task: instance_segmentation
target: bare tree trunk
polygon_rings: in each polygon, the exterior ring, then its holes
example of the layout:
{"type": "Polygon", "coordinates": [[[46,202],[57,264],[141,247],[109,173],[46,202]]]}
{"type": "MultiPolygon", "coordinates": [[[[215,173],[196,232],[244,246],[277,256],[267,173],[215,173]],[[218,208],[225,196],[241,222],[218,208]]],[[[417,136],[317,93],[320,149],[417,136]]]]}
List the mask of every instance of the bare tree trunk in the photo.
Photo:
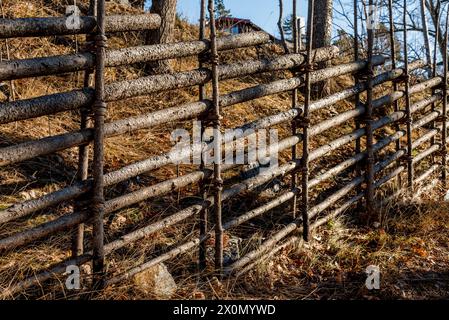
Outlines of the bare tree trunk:
{"type": "Polygon", "coordinates": [[[314,13],[315,11],[314,20],[314,26],[313,45],[313,49],[331,45],[332,30],[333,10],[333,0],[314,0],[314,13]]]}
{"type": "MultiPolygon", "coordinates": [[[[160,28],[155,30],[147,31],[146,44],[160,44],[174,42],[174,35],[176,19],[176,14],[177,0],[152,0],[151,13],[160,14],[162,22],[160,28]]],[[[172,73],[172,68],[169,60],[165,60],[147,64],[146,72],[152,74],[172,73]]]]}
{"type": "Polygon", "coordinates": [[[278,26],[280,34],[281,40],[284,50],[286,54],[290,53],[285,37],[285,34],[283,26],[283,0],[279,0],[279,13],[278,26]]]}
{"type": "Polygon", "coordinates": [[[438,35],[439,35],[437,40],[440,49],[440,53],[443,54],[445,50],[444,39],[444,34],[442,30],[440,25],[438,25],[438,22],[442,20],[438,18],[438,17],[440,13],[440,8],[441,6],[439,2],[437,1],[436,5],[433,0],[430,0],[426,1],[426,6],[430,13],[435,30],[437,29],[439,30],[438,35]]]}
{"type": "Polygon", "coordinates": [[[426,11],[425,4],[425,0],[420,0],[421,17],[423,30],[423,34],[426,53],[426,63],[428,64],[427,69],[428,67],[428,75],[430,79],[432,76],[432,72],[431,68],[432,62],[430,45],[428,27],[426,18],[426,14],[425,9],[426,11]]]}
{"type": "MultiPolygon", "coordinates": [[[[332,30],[333,12],[333,0],[314,0],[314,17],[310,17],[310,9],[309,12],[309,19],[313,19],[314,29],[312,40],[312,45],[314,49],[323,47],[331,45],[332,30]]],[[[313,86],[312,91],[314,97],[322,96],[327,94],[329,90],[327,81],[323,81],[313,86]]],[[[329,66],[329,62],[324,62],[319,65],[320,68],[324,68],[329,66]]]]}

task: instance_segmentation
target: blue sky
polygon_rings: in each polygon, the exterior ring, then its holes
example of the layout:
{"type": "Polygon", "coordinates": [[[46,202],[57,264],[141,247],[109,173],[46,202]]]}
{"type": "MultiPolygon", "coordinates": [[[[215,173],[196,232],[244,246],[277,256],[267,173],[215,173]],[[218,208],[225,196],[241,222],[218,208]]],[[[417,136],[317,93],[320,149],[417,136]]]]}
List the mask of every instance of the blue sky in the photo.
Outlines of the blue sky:
{"type": "MultiPolygon", "coordinates": [[[[224,0],[225,5],[231,12],[234,17],[251,19],[255,23],[268,32],[274,34],[278,34],[277,23],[279,12],[277,0],[224,0]]],[[[199,15],[200,0],[178,0],[178,12],[192,23],[198,23],[199,15]]],[[[307,0],[298,0],[298,15],[305,17],[307,14],[307,0]]],[[[284,17],[292,13],[292,1],[284,1],[284,17]]]]}

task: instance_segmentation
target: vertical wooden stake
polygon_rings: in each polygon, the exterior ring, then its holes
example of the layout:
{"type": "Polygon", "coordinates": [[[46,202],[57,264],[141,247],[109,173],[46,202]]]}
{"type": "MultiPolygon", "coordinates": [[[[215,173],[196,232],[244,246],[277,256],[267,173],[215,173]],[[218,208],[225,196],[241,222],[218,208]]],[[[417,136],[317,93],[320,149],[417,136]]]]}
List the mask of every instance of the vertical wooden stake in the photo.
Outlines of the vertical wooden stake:
{"type": "MultiPolygon", "coordinates": [[[[359,38],[358,40],[359,32],[358,27],[359,23],[358,10],[358,0],[354,0],[353,4],[354,10],[354,16],[353,20],[354,26],[354,61],[358,61],[360,59],[359,46],[359,38]]],[[[361,163],[357,162],[355,166],[355,170],[354,172],[356,177],[362,176],[362,172],[361,163]]],[[[355,153],[360,155],[361,151],[361,138],[357,138],[355,144],[355,153]]],[[[360,104],[360,95],[358,92],[355,96],[355,108],[358,108],[360,104]]],[[[355,117],[355,126],[357,130],[361,128],[360,117],[355,117]]],[[[356,85],[360,83],[360,73],[356,73],[354,76],[355,84],[356,85]]],[[[357,190],[358,194],[362,192],[362,187],[358,185],[357,190]]],[[[358,203],[360,210],[360,200],[358,203]]]]}
{"type": "MultiPolygon", "coordinates": [[[[83,181],[88,178],[89,158],[89,144],[79,146],[78,151],[78,164],[77,181],[83,181]]],[[[72,258],[76,258],[84,253],[84,224],[80,224],[74,229],[72,239],[72,258]]],[[[89,127],[89,114],[90,110],[86,108],[81,109],[80,128],[82,130],[89,127]]],[[[75,201],[74,207],[74,211],[78,212],[83,209],[86,198],[82,196],[75,201]]],[[[84,76],[83,87],[90,87],[90,81],[93,70],[88,70],[84,72],[84,76]]],[[[96,0],[90,0],[88,14],[90,16],[95,16],[96,6],[96,0]]],[[[86,41],[88,46],[91,46],[94,40],[91,34],[86,35],[86,41]]]]}
{"type": "Polygon", "coordinates": [[[104,226],[103,222],[104,212],[104,138],[104,125],[107,105],[104,100],[105,74],[105,49],[107,45],[107,39],[105,35],[105,0],[97,0],[97,34],[95,38],[96,50],[95,94],[94,113],[95,122],[94,133],[93,177],[92,222],[93,220],[93,261],[94,283],[94,289],[101,289],[104,285],[104,226]]]}
{"type": "MultiPolygon", "coordinates": [[[[437,60],[438,44],[439,32],[440,28],[436,28],[435,33],[435,39],[433,57],[432,73],[432,77],[436,77],[437,75],[437,60]]],[[[436,17],[436,25],[440,26],[440,14],[438,13],[436,17]]],[[[434,112],[436,109],[436,103],[432,103],[431,107],[431,111],[434,112]]],[[[432,154],[432,164],[436,164],[436,159],[434,154],[432,154]]],[[[435,137],[432,137],[431,141],[431,145],[435,145],[436,141],[435,137]]],[[[431,129],[435,129],[435,121],[431,121],[431,129]]],[[[436,88],[432,88],[432,94],[433,96],[436,92],[436,88]]],[[[439,9],[440,5],[440,0],[438,0],[437,2],[437,6],[439,9]]]]}
{"type": "MultiPolygon", "coordinates": [[[[404,88],[406,108],[406,120],[405,118],[407,129],[406,128],[407,140],[407,159],[406,157],[408,171],[407,172],[408,181],[407,185],[411,195],[413,191],[414,178],[413,157],[413,150],[412,143],[413,145],[412,132],[412,117],[410,108],[411,102],[409,90],[410,84],[409,66],[408,59],[408,35],[407,28],[404,28],[404,88]]],[[[403,5],[403,23],[406,27],[407,19],[407,0],[404,0],[403,5]]]]}
{"type": "Polygon", "coordinates": [[[445,46],[446,50],[445,50],[443,55],[444,63],[443,88],[443,97],[442,134],[441,148],[442,166],[442,183],[444,188],[448,187],[447,186],[447,167],[446,169],[447,161],[447,118],[448,120],[447,113],[447,106],[448,84],[448,52],[447,48],[449,43],[449,33],[448,35],[449,27],[449,12],[447,12],[445,30],[445,46]]]}
{"type": "MultiPolygon", "coordinates": [[[[205,208],[201,211],[199,216],[200,234],[200,239],[204,239],[208,231],[208,214],[209,210],[205,208]]],[[[206,0],[201,0],[200,18],[199,39],[204,40],[205,39],[206,19],[206,0]]],[[[200,270],[205,270],[207,266],[207,246],[205,241],[202,241],[199,246],[199,266],[200,270]]],[[[200,193],[204,200],[206,200],[208,195],[207,194],[206,182],[200,182],[200,193]]],[[[199,100],[201,101],[205,99],[206,95],[206,90],[205,85],[199,85],[199,100]]],[[[199,68],[203,68],[204,64],[205,57],[200,55],[199,60],[199,68]]],[[[201,137],[203,137],[204,132],[206,125],[205,121],[201,121],[201,137]]],[[[201,154],[201,161],[200,170],[204,170],[205,166],[203,157],[201,154]]]]}
{"type": "MultiPolygon", "coordinates": [[[[298,31],[297,10],[297,0],[293,0],[293,12],[292,16],[293,30],[294,53],[299,53],[298,31]]],[[[291,188],[295,195],[292,200],[292,215],[295,220],[297,216],[297,197],[296,193],[298,189],[298,176],[296,172],[293,172],[291,176],[292,180],[291,188]]],[[[298,88],[295,88],[292,92],[292,109],[296,109],[298,100],[298,88]]],[[[292,128],[292,135],[295,136],[298,134],[298,118],[294,118],[291,124],[292,128]]],[[[297,160],[297,151],[298,145],[293,146],[291,151],[292,153],[292,159],[293,161],[297,160]]]]}
{"type": "Polygon", "coordinates": [[[367,67],[367,94],[365,118],[366,140],[366,150],[367,154],[366,165],[366,206],[368,217],[367,222],[369,223],[374,217],[374,160],[375,162],[373,146],[374,141],[373,118],[373,81],[374,73],[372,60],[373,56],[374,36],[374,27],[371,14],[374,7],[373,0],[369,0],[369,12],[366,20],[372,20],[367,23],[368,50],[367,67]]]}
{"type": "MultiPolygon", "coordinates": [[[[396,46],[395,33],[395,29],[393,11],[393,0],[388,0],[389,22],[389,26],[390,30],[389,34],[390,38],[391,53],[392,69],[393,70],[397,68],[396,46]]],[[[402,186],[401,175],[397,175],[397,184],[399,190],[402,186]]],[[[401,148],[401,141],[398,139],[395,143],[396,151],[399,151],[401,148]]],[[[395,112],[399,111],[399,102],[397,99],[394,103],[394,110],[395,112]]],[[[397,81],[393,81],[393,90],[395,93],[398,89],[398,85],[397,81]]],[[[394,128],[397,133],[400,129],[400,125],[395,121],[394,128]]],[[[400,160],[398,160],[397,165],[400,166],[400,160]]]]}
{"type": "Polygon", "coordinates": [[[301,121],[301,125],[303,130],[303,153],[301,162],[302,166],[302,205],[303,237],[305,241],[309,241],[309,217],[308,213],[309,201],[309,192],[308,188],[309,180],[309,128],[310,126],[309,109],[311,101],[311,83],[310,74],[312,70],[312,62],[311,57],[313,41],[314,25],[314,0],[309,0],[309,18],[307,32],[307,55],[305,69],[306,74],[304,110],[301,121]]]}
{"type": "Polygon", "coordinates": [[[216,41],[217,36],[215,22],[215,15],[214,0],[208,0],[209,7],[210,23],[211,55],[212,77],[213,110],[210,121],[212,121],[214,129],[214,141],[215,145],[214,156],[214,180],[213,182],[215,191],[214,195],[215,209],[215,267],[218,273],[222,276],[223,266],[223,237],[222,214],[222,198],[223,182],[221,174],[221,159],[222,155],[221,148],[221,119],[219,99],[219,83],[218,72],[219,58],[216,41]]]}

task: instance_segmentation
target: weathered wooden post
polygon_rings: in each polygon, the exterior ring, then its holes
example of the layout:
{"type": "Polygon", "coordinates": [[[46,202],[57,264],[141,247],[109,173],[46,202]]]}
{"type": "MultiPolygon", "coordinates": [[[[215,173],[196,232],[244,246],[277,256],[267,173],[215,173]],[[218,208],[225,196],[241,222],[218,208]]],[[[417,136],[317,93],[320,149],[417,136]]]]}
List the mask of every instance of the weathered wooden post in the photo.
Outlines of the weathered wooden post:
{"type": "Polygon", "coordinates": [[[373,0],[369,0],[369,4],[367,20],[367,34],[368,46],[367,50],[368,52],[366,73],[367,79],[367,89],[366,108],[364,122],[365,120],[366,138],[366,151],[367,155],[366,162],[366,170],[365,174],[366,188],[365,192],[366,208],[368,216],[367,222],[370,222],[374,215],[374,160],[373,139],[374,141],[373,116],[373,80],[374,76],[373,61],[374,31],[374,23],[375,23],[373,14],[374,6],[373,0]]]}
{"type": "MultiPolygon", "coordinates": [[[[204,238],[208,232],[208,215],[209,211],[207,207],[201,210],[199,215],[200,239],[204,238]]],[[[206,20],[206,0],[201,0],[200,16],[199,39],[201,40],[205,40],[206,20]]],[[[202,241],[199,246],[199,265],[200,271],[204,270],[207,266],[207,255],[206,257],[207,246],[206,241],[202,241]]],[[[200,194],[205,202],[208,197],[206,183],[207,185],[207,181],[202,181],[204,182],[200,182],[200,194]]],[[[205,85],[199,85],[199,100],[203,102],[206,97],[206,90],[205,85]]],[[[206,54],[199,54],[199,68],[203,68],[207,58],[206,54]]],[[[203,137],[207,123],[202,115],[201,120],[201,142],[203,137]]],[[[201,149],[201,162],[200,169],[202,172],[205,168],[204,158],[201,149]]]]}
{"type": "Polygon", "coordinates": [[[444,63],[443,86],[443,107],[441,120],[442,122],[442,137],[441,146],[442,168],[442,183],[444,188],[448,187],[447,186],[447,167],[446,169],[447,161],[447,110],[448,88],[448,52],[447,48],[449,43],[449,14],[448,12],[446,18],[444,46],[446,49],[443,55],[444,63]]]}
{"type": "Polygon", "coordinates": [[[214,156],[214,178],[213,182],[214,188],[215,220],[215,267],[221,276],[223,268],[223,236],[222,213],[222,198],[223,182],[221,172],[221,160],[222,156],[221,147],[221,120],[219,94],[219,76],[218,71],[219,61],[219,57],[217,49],[217,35],[215,23],[215,15],[214,2],[213,0],[209,0],[210,32],[211,59],[212,71],[212,92],[213,108],[210,119],[214,129],[214,141],[215,145],[214,156]]]}
{"type": "MultiPolygon", "coordinates": [[[[389,27],[389,34],[391,57],[392,68],[393,70],[397,68],[396,46],[395,33],[395,29],[393,11],[393,0],[388,0],[389,27]]],[[[397,99],[394,103],[394,110],[395,112],[399,111],[399,102],[397,99]]],[[[399,151],[401,148],[401,143],[399,139],[395,143],[396,151],[399,151]]],[[[401,175],[398,175],[397,178],[398,188],[401,188],[402,184],[401,175]]],[[[393,81],[393,92],[398,91],[398,85],[397,81],[393,81]]],[[[396,132],[400,130],[399,124],[395,123],[394,128],[396,132]]],[[[400,161],[396,162],[399,166],[400,161]]]]}
{"type": "MultiPolygon", "coordinates": [[[[432,72],[432,76],[433,78],[437,77],[438,72],[437,71],[437,63],[438,41],[440,28],[436,28],[435,33],[435,38],[433,56],[432,72]]],[[[437,103],[433,102],[431,106],[431,111],[434,112],[436,111],[436,107],[437,103]]],[[[436,19],[436,24],[440,26],[440,14],[437,14],[436,19]]],[[[432,121],[430,125],[432,130],[436,128],[436,122],[432,121]]],[[[436,141],[435,137],[432,137],[431,141],[431,145],[435,145],[436,141]]],[[[436,159],[434,155],[432,155],[432,162],[435,166],[436,162],[436,159]]],[[[436,88],[432,88],[432,95],[436,95],[436,88]]],[[[440,5],[440,0],[438,0],[437,2],[437,6],[439,9],[440,5]]]]}
{"type": "MultiPolygon", "coordinates": [[[[89,157],[89,144],[84,144],[79,146],[78,151],[78,162],[77,181],[84,181],[88,179],[89,157]]],[[[72,243],[72,257],[74,258],[83,254],[84,250],[84,224],[79,224],[73,232],[72,243]]],[[[80,129],[83,130],[89,128],[89,114],[92,108],[82,108],[80,112],[81,113],[80,124],[80,129]]],[[[74,212],[79,212],[84,208],[87,197],[81,196],[80,198],[76,199],[74,207],[74,212]]],[[[90,81],[93,70],[92,69],[84,71],[83,87],[90,87],[90,81]]],[[[96,0],[90,0],[88,14],[90,16],[96,16],[96,0]]],[[[86,37],[87,47],[93,46],[94,38],[90,33],[86,37]]]]}
{"type": "Polygon", "coordinates": [[[312,60],[311,56],[312,52],[314,29],[314,20],[315,16],[314,7],[314,0],[309,0],[309,16],[307,32],[307,54],[305,66],[306,77],[305,82],[305,101],[303,114],[300,121],[303,131],[303,153],[301,161],[302,181],[302,207],[303,237],[305,241],[309,241],[309,189],[309,137],[310,119],[311,87],[311,80],[310,76],[312,69],[312,60]]]}
{"type": "MultiPolygon", "coordinates": [[[[409,62],[408,61],[408,32],[406,27],[404,29],[404,89],[406,108],[406,116],[405,120],[406,124],[407,142],[407,155],[406,159],[408,171],[407,170],[408,184],[408,188],[410,192],[413,192],[414,177],[413,156],[413,150],[412,127],[412,116],[410,108],[411,102],[409,89],[410,87],[409,62]]],[[[404,0],[403,5],[403,24],[405,27],[407,24],[407,0],[404,0]]]]}
{"type": "MultiPolygon", "coordinates": [[[[353,18],[354,30],[354,53],[353,51],[354,57],[354,61],[358,61],[360,59],[359,42],[359,27],[358,4],[358,0],[354,0],[353,5],[354,14],[353,18]]],[[[358,177],[362,176],[362,170],[361,163],[357,162],[354,169],[355,176],[358,177]]],[[[355,154],[361,154],[361,138],[357,138],[355,144],[355,154]]],[[[355,85],[359,85],[361,83],[360,78],[360,72],[356,72],[354,76],[355,85]]],[[[361,128],[361,117],[355,117],[355,125],[357,131],[361,128]]],[[[360,93],[356,93],[355,98],[355,108],[358,108],[360,105],[360,93]]],[[[362,192],[362,187],[358,185],[357,190],[358,194],[362,192]]],[[[360,205],[360,200],[357,204],[360,205]]]]}
{"type": "Polygon", "coordinates": [[[97,0],[97,33],[95,37],[96,53],[95,88],[94,119],[94,143],[93,166],[92,220],[93,224],[93,262],[94,284],[94,289],[101,289],[104,285],[104,222],[103,224],[105,198],[104,197],[104,126],[106,114],[105,90],[105,51],[107,44],[107,39],[105,33],[105,17],[106,15],[105,0],[97,0]]]}
{"type": "MultiPolygon", "coordinates": [[[[292,17],[293,25],[293,29],[294,53],[299,53],[298,29],[297,14],[297,0],[293,0],[293,13],[292,17]]],[[[296,218],[297,212],[297,202],[298,180],[298,174],[294,171],[291,176],[292,181],[291,186],[292,191],[295,195],[292,200],[292,214],[293,218],[296,218]]],[[[295,88],[292,92],[292,109],[296,109],[298,102],[298,88],[295,88]]],[[[298,134],[298,124],[299,118],[293,119],[291,124],[292,128],[292,135],[294,136],[298,134]]],[[[293,161],[297,160],[297,155],[298,145],[293,146],[291,151],[292,153],[292,159],[293,161]]],[[[294,72],[295,77],[297,72],[294,72]]]]}

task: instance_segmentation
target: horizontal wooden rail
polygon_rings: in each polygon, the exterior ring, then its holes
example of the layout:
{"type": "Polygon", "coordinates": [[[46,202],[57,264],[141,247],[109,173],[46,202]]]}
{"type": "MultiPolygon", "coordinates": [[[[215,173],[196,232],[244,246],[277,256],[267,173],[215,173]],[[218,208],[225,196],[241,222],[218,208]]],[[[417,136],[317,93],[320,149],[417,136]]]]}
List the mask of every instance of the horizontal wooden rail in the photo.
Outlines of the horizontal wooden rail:
{"type": "Polygon", "coordinates": [[[436,152],[441,148],[441,144],[433,144],[433,145],[424,151],[416,155],[413,159],[413,164],[416,164],[423,160],[425,158],[436,152]]]}
{"type": "MultiPolygon", "coordinates": [[[[92,105],[94,98],[94,91],[91,87],[78,90],[0,104],[0,124],[29,119],[71,110],[75,110],[92,105]]],[[[210,81],[211,71],[205,68],[171,74],[156,75],[132,80],[113,83],[105,86],[105,95],[106,103],[154,93],[204,84],[210,81]]],[[[230,79],[264,72],[284,70],[298,67],[304,63],[304,56],[299,54],[294,54],[271,59],[248,60],[243,63],[237,63],[219,66],[218,71],[220,80],[230,79]]],[[[333,76],[357,71],[363,68],[366,62],[361,61],[326,69],[326,72],[316,71],[315,81],[320,81],[333,76]]],[[[315,50],[315,61],[318,62],[330,59],[338,53],[337,47],[326,47],[315,50]]],[[[380,65],[385,59],[379,56],[378,61],[380,65]]]]}
{"type": "MultiPolygon", "coordinates": [[[[95,54],[87,52],[83,53],[29,59],[15,60],[9,60],[0,62],[0,81],[18,79],[30,77],[54,75],[91,69],[95,66],[95,54]]],[[[105,63],[106,67],[115,67],[153,61],[186,57],[201,54],[207,52],[210,48],[209,42],[205,40],[201,41],[195,41],[132,47],[123,49],[111,50],[106,51],[105,63]]],[[[217,49],[221,51],[260,45],[270,41],[268,34],[261,32],[254,32],[228,36],[217,39],[217,49]]]]}
{"type": "MultiPolygon", "coordinates": [[[[96,17],[88,16],[80,16],[80,28],[73,30],[67,28],[67,17],[50,17],[34,18],[0,19],[0,38],[34,37],[55,36],[78,34],[87,34],[96,32],[97,22],[96,17]]],[[[106,32],[111,33],[130,31],[141,31],[160,28],[161,23],[161,19],[159,15],[153,14],[143,14],[141,15],[117,15],[107,16],[105,28],[106,32]]]]}
{"type": "MultiPolygon", "coordinates": [[[[90,212],[85,211],[81,212],[75,212],[56,219],[33,228],[7,237],[0,240],[0,251],[7,251],[17,247],[22,246],[57,232],[71,228],[79,224],[87,221],[90,217],[90,212]]],[[[119,202],[116,198],[105,202],[105,213],[110,213],[114,211],[149,198],[163,195],[182,187],[200,181],[207,176],[208,172],[196,171],[187,175],[167,180],[155,185],[121,197],[119,202]]],[[[240,189],[234,186],[231,191],[227,190],[223,192],[223,201],[243,191],[247,190],[256,184],[257,179],[262,179],[263,183],[267,182],[272,178],[270,174],[261,176],[256,176],[253,180],[249,179],[250,182],[245,181],[237,185],[240,189]]],[[[284,150],[299,142],[301,138],[295,137],[291,137],[280,141],[279,145],[270,146],[270,152],[278,149],[284,150]]],[[[19,213],[16,211],[8,211],[2,218],[12,220],[23,214],[23,211],[19,213]],[[10,218],[12,213],[15,218],[10,218]]],[[[196,213],[203,205],[190,207],[187,214],[180,214],[184,219],[196,213]]],[[[276,174],[276,176],[281,174],[283,169],[277,168],[273,170],[276,174]]],[[[222,170],[227,170],[232,169],[235,165],[225,166],[222,170]]],[[[168,226],[163,224],[162,227],[168,226]]]]}
{"type": "MultiPolygon", "coordinates": [[[[0,223],[4,223],[46,208],[57,204],[61,202],[76,198],[89,191],[91,186],[91,182],[87,181],[85,182],[76,184],[65,188],[44,196],[38,199],[31,200],[18,204],[14,205],[9,208],[0,211],[0,223]]],[[[169,154],[159,156],[155,156],[137,163],[129,165],[117,171],[109,173],[105,175],[105,185],[108,186],[121,182],[138,175],[155,169],[168,164],[173,163],[174,159],[169,157],[169,154]]],[[[319,149],[319,152],[330,152],[343,145],[363,136],[365,133],[365,129],[360,129],[350,134],[342,137],[319,149]]],[[[375,129],[405,117],[405,113],[400,111],[391,115],[391,119],[387,116],[375,123],[375,129]]],[[[241,129],[249,128],[256,129],[266,128],[273,124],[272,117],[266,117],[270,120],[264,119],[258,120],[255,123],[243,126],[241,129]]],[[[426,103],[418,102],[411,106],[412,112],[416,112],[431,103],[431,99],[425,99],[426,103]]],[[[322,131],[317,130],[323,125],[319,124],[311,128],[311,132],[317,133],[322,131]]],[[[280,120],[277,124],[292,119],[281,115],[280,120]]],[[[300,138],[293,138],[292,146],[301,141],[300,138]]],[[[410,87],[412,92],[414,87],[410,87]]],[[[421,84],[416,85],[421,87],[421,84]]]]}
{"type": "MultiPolygon", "coordinates": [[[[124,280],[135,274],[144,270],[152,266],[157,262],[165,261],[174,257],[175,252],[176,255],[187,251],[197,246],[202,241],[199,239],[195,239],[172,250],[165,254],[129,271],[122,275],[115,277],[108,281],[108,284],[113,284],[124,280]]],[[[230,221],[224,225],[226,230],[245,222],[282,204],[294,197],[295,192],[289,192],[282,195],[276,199],[264,205],[230,221]]],[[[311,209],[311,217],[315,216],[326,209],[331,205],[363,182],[364,178],[359,178],[350,183],[318,205],[311,209]]],[[[375,168],[375,172],[379,172],[383,169],[387,167],[400,158],[405,154],[405,150],[401,150],[377,164],[375,168]]],[[[284,175],[297,166],[291,163],[283,166],[286,169],[281,169],[284,175]]],[[[375,185],[379,186],[388,180],[382,179],[375,185]]],[[[385,146],[385,143],[379,142],[376,149],[380,149],[382,145],[385,146]]],[[[140,238],[147,234],[140,233],[140,238]]],[[[211,198],[209,201],[213,201],[211,198]]],[[[210,206],[212,203],[208,203],[210,206]]]]}
{"type": "MultiPolygon", "coordinates": [[[[301,227],[301,216],[298,219],[286,226],[275,234],[256,249],[247,254],[236,262],[226,268],[225,273],[229,275],[240,269],[252,261],[256,259],[265,252],[271,248],[284,238],[291,234],[294,231],[301,227]]],[[[313,218],[349,193],[364,181],[364,177],[358,177],[353,180],[317,205],[313,207],[309,210],[311,219],[313,218]]],[[[380,171],[395,161],[396,157],[391,157],[375,166],[375,173],[380,171]]]]}
{"type": "MultiPolygon", "coordinates": [[[[91,128],[78,131],[59,135],[23,143],[0,149],[0,166],[3,166],[34,158],[88,143],[93,140],[93,132],[91,128]]],[[[210,100],[198,101],[200,102],[189,103],[178,107],[170,108],[139,116],[116,121],[106,124],[105,129],[105,136],[109,137],[148,128],[171,121],[186,120],[200,115],[210,107],[210,100]]],[[[224,95],[220,98],[222,107],[227,107],[253,99],[280,92],[288,91],[300,84],[300,78],[278,81],[265,85],[260,85],[250,88],[234,92],[224,95]],[[287,85],[287,80],[291,85],[287,85]]],[[[288,121],[296,117],[302,113],[299,105],[299,108],[280,113],[265,120],[273,125],[288,121]]],[[[340,101],[349,96],[337,96],[330,99],[328,97],[316,101],[311,104],[311,109],[316,110],[340,101]]],[[[358,91],[359,93],[363,91],[363,87],[359,86],[358,91]]],[[[319,82],[318,76],[315,82],[312,76],[312,83],[319,82]]],[[[393,80],[393,78],[386,78],[382,77],[382,79],[393,80]]]]}

